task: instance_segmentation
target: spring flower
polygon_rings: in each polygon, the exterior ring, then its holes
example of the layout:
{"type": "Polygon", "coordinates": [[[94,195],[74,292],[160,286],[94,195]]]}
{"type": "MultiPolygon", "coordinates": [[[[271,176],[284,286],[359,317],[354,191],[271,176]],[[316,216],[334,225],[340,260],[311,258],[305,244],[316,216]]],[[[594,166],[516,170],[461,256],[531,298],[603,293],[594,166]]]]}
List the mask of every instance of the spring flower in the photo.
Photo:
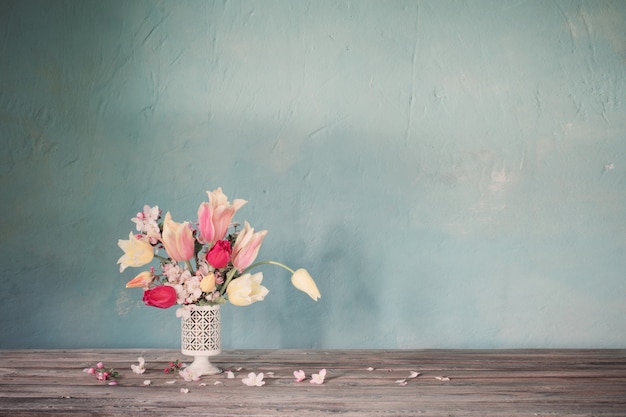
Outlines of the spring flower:
{"type": "Polygon", "coordinates": [[[202,242],[200,243],[211,243],[224,238],[231,223],[233,217],[237,210],[248,202],[241,199],[234,199],[232,206],[228,201],[227,196],[223,193],[221,187],[213,191],[207,191],[209,202],[205,202],[200,205],[198,209],[198,228],[202,242]]]}
{"type": "Polygon", "coordinates": [[[240,306],[246,306],[258,301],[262,301],[269,292],[267,288],[261,285],[262,279],[263,279],[262,272],[252,275],[248,273],[232,280],[228,286],[226,291],[229,300],[233,305],[240,306]]]}
{"type": "Polygon", "coordinates": [[[179,372],[179,376],[181,376],[185,381],[189,382],[193,381],[197,381],[200,379],[200,375],[198,375],[188,368],[185,368],[180,371],[179,372]]]}
{"type": "Polygon", "coordinates": [[[325,379],[326,373],[326,369],[321,369],[318,374],[312,374],[312,378],[310,382],[310,383],[315,384],[323,384],[325,379]]]}
{"type": "Polygon", "coordinates": [[[154,276],[152,272],[144,271],[139,274],[134,278],[126,284],[126,288],[147,287],[152,281],[154,276]]]}
{"type": "Polygon", "coordinates": [[[242,378],[242,382],[248,386],[261,386],[265,384],[265,381],[263,381],[264,375],[263,373],[259,373],[258,375],[252,372],[250,373],[249,373],[247,378],[242,378]]]}
{"type": "Polygon", "coordinates": [[[214,291],[216,287],[216,278],[214,273],[209,273],[209,274],[203,277],[200,283],[200,287],[202,291],[208,293],[214,291]]]}
{"type": "Polygon", "coordinates": [[[267,232],[267,230],[254,233],[254,230],[247,221],[245,221],[244,228],[237,237],[233,249],[232,260],[232,264],[241,272],[251,264],[256,259],[262,242],[267,232]]]}
{"type": "Polygon", "coordinates": [[[147,264],[152,261],[154,254],[154,250],[151,244],[144,240],[139,239],[130,231],[128,240],[118,240],[118,246],[124,251],[124,255],[118,259],[117,263],[120,264],[120,272],[123,272],[128,267],[139,267],[147,264]]]}
{"type": "Polygon", "coordinates": [[[195,242],[192,231],[188,222],[178,223],[173,221],[169,212],[167,212],[164,220],[162,238],[162,242],[169,256],[175,261],[186,261],[194,257],[194,250],[195,242]]]}
{"type": "Polygon", "coordinates": [[[147,205],[144,205],[143,212],[136,213],[138,215],[130,220],[136,224],[136,230],[146,234],[153,245],[157,243],[160,239],[160,230],[157,221],[160,215],[160,211],[158,206],[151,207],[147,205]]]}
{"type": "Polygon", "coordinates": [[[177,296],[176,291],[172,286],[166,285],[161,285],[144,291],[143,301],[147,306],[151,306],[161,308],[168,308],[176,304],[177,300],[177,296]]]}
{"type": "Polygon", "coordinates": [[[145,360],[143,357],[139,357],[138,360],[138,365],[132,364],[131,363],[131,368],[134,374],[143,374],[145,371],[145,360]]]}
{"type": "Polygon", "coordinates": [[[306,377],[306,375],[304,371],[300,370],[296,371],[293,372],[293,373],[296,382],[302,382],[306,377]]]}
{"type": "Polygon", "coordinates": [[[220,269],[226,267],[230,261],[232,249],[229,240],[218,240],[215,244],[208,252],[206,256],[206,260],[210,265],[216,269],[220,269]]]}
{"type": "Polygon", "coordinates": [[[118,244],[125,254],[117,260],[122,273],[128,266],[141,267],[156,259],[160,265],[139,273],[125,284],[127,288],[142,288],[144,304],[160,308],[167,308],[177,304],[181,305],[176,312],[177,317],[187,317],[191,314],[189,309],[195,305],[217,305],[229,302],[238,306],[245,306],[264,299],[270,291],[261,284],[263,277],[261,273],[252,275],[252,270],[262,265],[270,264],[281,267],[290,272],[293,285],[316,301],[320,298],[320,293],[310,274],[304,269],[294,270],[284,264],[274,261],[255,261],[268,230],[255,231],[246,220],[240,231],[238,222],[233,221],[234,214],[248,202],[239,198],[230,203],[220,187],[213,191],[207,191],[208,201],[199,204],[197,224],[174,221],[169,211],[162,217],[159,206],[144,205],[143,210],[131,219],[137,230],[137,234],[130,233],[128,240],[119,240],[118,244]]]}
{"type": "Polygon", "coordinates": [[[291,281],[294,286],[298,289],[306,293],[315,301],[322,297],[314,281],[309,273],[306,269],[301,268],[295,271],[292,275],[291,281]]]}

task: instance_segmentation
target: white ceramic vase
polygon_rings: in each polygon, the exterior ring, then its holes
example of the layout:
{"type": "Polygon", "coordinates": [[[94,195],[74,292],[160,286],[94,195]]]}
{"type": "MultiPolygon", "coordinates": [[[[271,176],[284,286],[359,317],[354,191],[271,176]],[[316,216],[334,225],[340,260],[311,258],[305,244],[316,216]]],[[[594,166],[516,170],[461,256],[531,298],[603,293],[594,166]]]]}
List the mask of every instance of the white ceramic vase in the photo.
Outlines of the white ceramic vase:
{"type": "Polygon", "coordinates": [[[223,371],[210,363],[209,357],[217,355],[221,353],[221,324],[220,305],[208,306],[194,306],[190,307],[190,313],[187,318],[183,316],[181,320],[181,351],[183,355],[192,356],[195,360],[186,368],[196,376],[217,374],[223,371]]]}

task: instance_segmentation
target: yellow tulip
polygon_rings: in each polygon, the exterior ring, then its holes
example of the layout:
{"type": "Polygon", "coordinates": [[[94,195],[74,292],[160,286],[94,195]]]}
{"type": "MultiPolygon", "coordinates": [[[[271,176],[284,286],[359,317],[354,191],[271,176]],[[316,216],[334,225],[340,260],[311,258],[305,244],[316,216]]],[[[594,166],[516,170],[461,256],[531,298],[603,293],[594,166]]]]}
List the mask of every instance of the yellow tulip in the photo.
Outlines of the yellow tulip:
{"type": "Polygon", "coordinates": [[[139,267],[147,264],[151,262],[154,256],[154,250],[152,246],[149,242],[142,240],[136,238],[134,234],[130,231],[128,240],[118,240],[118,246],[124,251],[124,255],[118,259],[117,263],[120,264],[120,272],[122,272],[128,267],[139,267]]]}
{"type": "Polygon", "coordinates": [[[216,281],[215,274],[211,272],[211,273],[203,277],[203,278],[200,283],[200,287],[203,292],[211,292],[215,290],[216,285],[216,281]]]}
{"type": "Polygon", "coordinates": [[[307,270],[302,268],[295,271],[292,276],[291,281],[294,286],[298,289],[306,293],[316,302],[321,296],[319,291],[313,279],[307,270]]]}
{"type": "Polygon", "coordinates": [[[146,287],[152,282],[153,278],[153,273],[148,271],[144,271],[139,274],[134,278],[126,284],[126,288],[146,287]]]}
{"type": "Polygon", "coordinates": [[[247,273],[231,281],[226,290],[228,296],[228,300],[234,305],[239,306],[246,306],[258,301],[262,301],[269,292],[267,288],[261,285],[263,277],[261,272],[253,275],[247,273]]]}

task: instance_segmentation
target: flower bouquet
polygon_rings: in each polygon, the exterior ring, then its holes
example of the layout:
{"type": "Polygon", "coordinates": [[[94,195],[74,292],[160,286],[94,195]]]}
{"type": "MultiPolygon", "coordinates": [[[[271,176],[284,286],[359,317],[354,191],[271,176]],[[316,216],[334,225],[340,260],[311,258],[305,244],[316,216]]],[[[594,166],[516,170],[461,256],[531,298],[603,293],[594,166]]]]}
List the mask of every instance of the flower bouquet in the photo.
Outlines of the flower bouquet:
{"type": "Polygon", "coordinates": [[[198,209],[198,218],[195,224],[185,221],[181,223],[174,221],[169,211],[162,220],[159,206],[147,206],[131,220],[136,224],[137,233],[130,232],[127,240],[119,240],[118,245],[124,252],[117,262],[122,273],[127,267],[141,267],[149,264],[154,260],[159,260],[159,268],[153,266],[137,275],[126,284],[127,288],[143,288],[143,301],[146,305],[161,308],[167,308],[177,305],[183,307],[176,312],[178,316],[186,315],[190,306],[207,306],[229,303],[238,306],[245,306],[264,299],[269,290],[262,285],[262,272],[251,274],[251,270],[261,265],[269,264],[279,266],[291,272],[291,283],[316,301],[320,298],[320,292],[307,269],[294,270],[281,263],[273,261],[254,262],[267,231],[255,231],[246,220],[242,229],[237,223],[233,223],[234,214],[248,201],[236,199],[231,203],[219,187],[214,191],[208,191],[208,202],[202,202],[198,209]]]}

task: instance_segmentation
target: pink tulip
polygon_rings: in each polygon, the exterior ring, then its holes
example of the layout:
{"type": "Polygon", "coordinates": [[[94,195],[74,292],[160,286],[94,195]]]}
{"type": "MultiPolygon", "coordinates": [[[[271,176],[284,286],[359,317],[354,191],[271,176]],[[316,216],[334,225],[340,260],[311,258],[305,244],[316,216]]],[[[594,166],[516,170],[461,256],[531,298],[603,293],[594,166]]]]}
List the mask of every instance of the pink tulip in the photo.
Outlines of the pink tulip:
{"type": "Polygon", "coordinates": [[[227,266],[230,260],[232,251],[230,243],[228,240],[218,240],[215,244],[208,252],[206,256],[207,262],[213,267],[217,269],[223,268],[227,266]]]}
{"type": "Polygon", "coordinates": [[[176,291],[172,286],[166,285],[161,285],[145,291],[144,290],[143,301],[147,306],[153,306],[159,308],[168,308],[176,304],[177,300],[177,296],[176,291]]]}
{"type": "Polygon", "coordinates": [[[235,214],[237,210],[248,202],[241,199],[235,199],[231,205],[220,187],[214,191],[207,191],[209,202],[203,202],[198,209],[198,229],[200,232],[200,236],[204,243],[212,243],[224,238],[235,214]]]}
{"type": "Polygon", "coordinates": [[[247,221],[244,224],[244,228],[238,235],[233,248],[232,263],[240,272],[246,268],[256,259],[262,242],[267,232],[267,230],[260,231],[255,233],[253,227],[252,229],[247,221]]]}
{"type": "Polygon", "coordinates": [[[188,222],[180,223],[174,222],[171,218],[170,212],[167,212],[164,221],[163,225],[162,242],[170,258],[176,261],[185,261],[191,259],[194,255],[194,247],[195,243],[192,230],[189,226],[188,222]]]}

